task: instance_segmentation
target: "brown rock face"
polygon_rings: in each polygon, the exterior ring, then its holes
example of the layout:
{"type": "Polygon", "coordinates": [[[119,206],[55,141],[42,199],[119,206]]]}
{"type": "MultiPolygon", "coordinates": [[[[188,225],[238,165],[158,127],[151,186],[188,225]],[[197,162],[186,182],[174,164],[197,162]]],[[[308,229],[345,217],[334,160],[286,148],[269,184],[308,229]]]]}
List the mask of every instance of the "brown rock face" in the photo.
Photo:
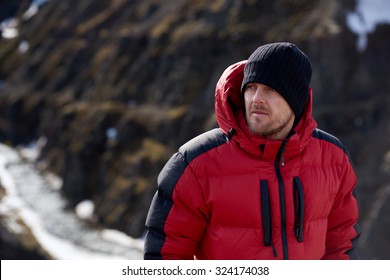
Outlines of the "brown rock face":
{"type": "Polygon", "coordinates": [[[390,224],[385,211],[390,205],[388,188],[389,174],[390,128],[389,123],[390,109],[388,69],[390,57],[390,25],[380,25],[368,38],[368,45],[363,53],[356,50],[357,37],[346,27],[346,15],[355,5],[354,1],[319,0],[313,1],[259,1],[245,0],[191,1],[187,0],[165,1],[152,0],[132,1],[127,0],[107,1],[66,1],[52,0],[42,7],[39,13],[28,21],[20,19],[20,36],[11,40],[0,39],[0,141],[16,145],[44,137],[46,141],[40,160],[46,163],[47,168],[61,176],[64,182],[63,191],[72,206],[86,198],[95,201],[97,215],[101,223],[120,229],[134,236],[142,235],[148,206],[155,189],[157,175],[168,158],[185,141],[215,125],[213,100],[215,84],[223,70],[230,64],[247,58],[258,45],[272,41],[292,41],[308,54],[313,65],[314,114],[321,128],[339,137],[349,149],[359,178],[358,194],[360,201],[363,241],[359,244],[362,258],[389,258],[390,243],[387,237],[390,224]]]}

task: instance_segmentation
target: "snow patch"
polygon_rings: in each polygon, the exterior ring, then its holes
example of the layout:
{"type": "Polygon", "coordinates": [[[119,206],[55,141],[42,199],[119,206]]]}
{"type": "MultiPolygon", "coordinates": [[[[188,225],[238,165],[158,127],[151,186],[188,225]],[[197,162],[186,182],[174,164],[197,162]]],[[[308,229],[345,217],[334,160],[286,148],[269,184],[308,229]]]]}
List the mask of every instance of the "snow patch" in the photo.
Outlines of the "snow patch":
{"type": "Polygon", "coordinates": [[[358,0],[356,8],[354,12],[350,12],[347,16],[347,24],[351,31],[358,35],[357,48],[361,53],[366,49],[367,45],[367,37],[369,33],[375,31],[377,25],[383,23],[390,23],[390,1],[384,0],[358,0]]]}
{"type": "MultiPolygon", "coordinates": [[[[0,211],[1,223],[11,232],[17,235],[25,233],[27,228],[37,241],[48,254],[52,258],[60,260],[90,260],[105,259],[110,260],[138,259],[141,257],[142,247],[142,241],[133,239],[125,234],[112,230],[98,230],[95,235],[100,237],[101,240],[95,239],[94,244],[99,243],[99,245],[109,246],[109,251],[99,246],[79,246],[85,244],[84,235],[80,236],[80,239],[74,242],[59,236],[55,235],[45,227],[46,220],[40,216],[36,209],[34,209],[21,198],[20,187],[21,178],[25,177],[25,173],[16,174],[9,171],[13,166],[21,164],[21,160],[18,152],[7,146],[0,144],[0,179],[1,185],[4,189],[0,198],[0,211]],[[105,240],[112,240],[111,244],[105,240]],[[103,241],[108,244],[102,244],[103,241]]],[[[91,214],[93,206],[92,202],[84,201],[79,206],[79,211],[81,216],[87,216],[91,214]]],[[[29,182],[32,186],[40,182],[34,181],[29,182]]],[[[49,204],[54,201],[50,200],[44,202],[49,204]]],[[[53,207],[47,207],[51,212],[53,207]]],[[[29,176],[25,180],[32,180],[29,176]]],[[[72,227],[67,230],[72,231],[72,227]]],[[[50,206],[45,204],[43,207],[50,206]]],[[[58,217],[64,218],[64,215],[58,217]]]]}
{"type": "Polygon", "coordinates": [[[26,53],[29,49],[30,48],[30,44],[26,41],[21,41],[18,47],[18,52],[22,54],[26,53]]]}
{"type": "MultiPolygon", "coordinates": [[[[0,36],[5,39],[11,39],[15,38],[19,36],[19,20],[15,18],[9,18],[0,23],[0,36]]],[[[40,8],[50,0],[34,0],[29,7],[26,12],[22,15],[21,19],[22,21],[26,21],[30,19],[37,14],[40,8]]]]}
{"type": "Polygon", "coordinates": [[[94,203],[90,200],[84,200],[77,204],[75,208],[75,211],[78,217],[84,220],[93,220],[94,218],[94,207],[95,209],[94,203]]]}
{"type": "Polygon", "coordinates": [[[0,25],[0,31],[1,36],[5,39],[11,39],[16,38],[19,34],[18,26],[18,22],[16,19],[12,18],[13,19],[8,19],[3,21],[0,25]]]}
{"type": "Polygon", "coordinates": [[[109,128],[108,128],[106,132],[106,136],[108,139],[109,140],[115,140],[117,137],[117,133],[118,135],[117,129],[113,127],[109,128]]]}
{"type": "Polygon", "coordinates": [[[48,2],[48,0],[33,0],[28,10],[22,15],[23,20],[28,20],[37,14],[39,10],[39,8],[48,2]]]}
{"type": "Polygon", "coordinates": [[[137,248],[142,251],[143,249],[143,241],[135,239],[130,237],[124,233],[116,230],[110,229],[104,229],[101,231],[101,235],[104,240],[113,242],[126,247],[133,247],[137,248]]]}

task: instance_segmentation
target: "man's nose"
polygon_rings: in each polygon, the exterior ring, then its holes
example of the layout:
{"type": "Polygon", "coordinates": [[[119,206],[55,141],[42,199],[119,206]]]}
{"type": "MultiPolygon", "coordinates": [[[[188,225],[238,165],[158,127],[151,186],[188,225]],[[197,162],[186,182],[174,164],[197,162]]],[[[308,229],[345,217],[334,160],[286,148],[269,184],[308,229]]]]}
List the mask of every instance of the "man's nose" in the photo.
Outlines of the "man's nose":
{"type": "Polygon", "coordinates": [[[259,87],[257,87],[255,92],[253,96],[253,102],[256,103],[264,103],[265,101],[264,96],[265,98],[264,91],[259,87]]]}

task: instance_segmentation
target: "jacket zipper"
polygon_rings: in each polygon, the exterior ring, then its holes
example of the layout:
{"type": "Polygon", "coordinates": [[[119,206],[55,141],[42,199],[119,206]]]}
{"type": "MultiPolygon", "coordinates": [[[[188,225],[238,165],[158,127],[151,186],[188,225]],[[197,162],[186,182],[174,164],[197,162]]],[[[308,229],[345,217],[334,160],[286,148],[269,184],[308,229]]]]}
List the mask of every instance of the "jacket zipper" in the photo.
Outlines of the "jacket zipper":
{"type": "Polygon", "coordinates": [[[283,166],[284,164],[284,158],[283,154],[286,148],[287,140],[283,140],[282,144],[277,153],[274,165],[275,165],[275,169],[278,180],[279,188],[280,201],[281,219],[281,233],[282,237],[283,255],[283,259],[288,259],[288,244],[287,240],[286,219],[286,208],[285,201],[284,184],[280,169],[282,164],[283,166]],[[281,159],[283,159],[283,162],[281,162],[281,159]]]}

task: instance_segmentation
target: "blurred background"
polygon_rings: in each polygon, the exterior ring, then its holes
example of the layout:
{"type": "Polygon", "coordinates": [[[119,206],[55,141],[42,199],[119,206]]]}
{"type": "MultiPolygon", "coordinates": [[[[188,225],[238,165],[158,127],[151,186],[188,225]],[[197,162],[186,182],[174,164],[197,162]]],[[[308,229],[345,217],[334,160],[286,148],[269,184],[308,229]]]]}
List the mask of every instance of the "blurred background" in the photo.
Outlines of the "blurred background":
{"type": "Polygon", "coordinates": [[[361,235],[358,247],[361,259],[390,259],[390,94],[390,2],[383,0],[214,0],[99,0],[34,0],[0,0],[0,259],[89,259],[104,258],[141,259],[145,220],[152,196],[156,190],[157,175],[170,156],[189,139],[216,126],[213,103],[215,84],[226,67],[233,63],[247,58],[259,45],[275,41],[291,41],[308,54],[313,66],[314,115],[320,127],[340,138],[349,150],[359,179],[357,193],[359,198],[361,235]]]}

